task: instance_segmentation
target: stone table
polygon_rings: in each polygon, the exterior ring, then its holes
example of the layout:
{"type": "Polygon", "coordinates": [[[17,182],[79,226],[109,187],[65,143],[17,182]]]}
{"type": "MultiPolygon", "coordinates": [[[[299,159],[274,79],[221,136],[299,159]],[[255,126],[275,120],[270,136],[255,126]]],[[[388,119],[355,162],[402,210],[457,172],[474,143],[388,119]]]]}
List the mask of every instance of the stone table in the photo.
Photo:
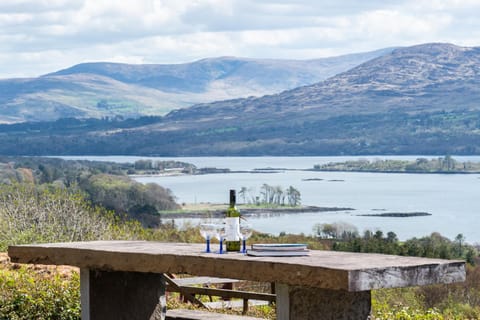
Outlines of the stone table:
{"type": "Polygon", "coordinates": [[[83,320],[112,319],[164,319],[166,310],[165,293],[165,283],[161,273],[187,273],[193,275],[224,277],[264,282],[275,282],[277,298],[277,319],[368,319],[371,307],[371,290],[375,289],[459,282],[465,280],[465,262],[459,261],[375,254],[367,254],[312,250],[309,256],[293,257],[253,257],[235,253],[221,254],[205,253],[203,244],[170,243],[139,241],[94,241],[10,246],[8,252],[12,262],[35,264],[70,265],[80,267],[82,316],[83,320]]]}

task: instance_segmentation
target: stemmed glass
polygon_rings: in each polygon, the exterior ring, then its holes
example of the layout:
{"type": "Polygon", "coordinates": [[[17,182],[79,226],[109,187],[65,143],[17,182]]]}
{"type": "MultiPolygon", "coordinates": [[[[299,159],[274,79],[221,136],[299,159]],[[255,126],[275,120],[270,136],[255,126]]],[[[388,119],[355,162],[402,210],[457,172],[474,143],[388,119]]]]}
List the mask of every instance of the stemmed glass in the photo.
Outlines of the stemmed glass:
{"type": "Polygon", "coordinates": [[[223,248],[223,242],[226,235],[226,230],[224,222],[216,225],[216,231],[215,235],[216,237],[219,241],[219,251],[216,253],[222,254],[224,253],[223,248]]]}
{"type": "Polygon", "coordinates": [[[246,245],[246,240],[251,236],[253,231],[250,224],[244,221],[241,221],[240,226],[240,231],[242,242],[242,247],[241,252],[245,254],[247,252],[246,245]]]}
{"type": "Polygon", "coordinates": [[[205,252],[209,253],[211,252],[210,247],[210,242],[211,238],[216,236],[217,232],[217,225],[210,223],[204,223],[200,224],[200,231],[201,235],[206,241],[206,248],[205,252]]]}

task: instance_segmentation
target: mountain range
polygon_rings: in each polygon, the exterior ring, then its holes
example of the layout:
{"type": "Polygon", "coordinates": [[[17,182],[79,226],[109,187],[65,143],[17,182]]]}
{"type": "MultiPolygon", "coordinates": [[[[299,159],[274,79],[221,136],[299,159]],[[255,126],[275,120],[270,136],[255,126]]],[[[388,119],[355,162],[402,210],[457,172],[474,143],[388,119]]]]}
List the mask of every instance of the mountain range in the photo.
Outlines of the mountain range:
{"type": "Polygon", "coordinates": [[[324,81],[275,94],[259,98],[240,99],[231,101],[223,101],[207,104],[201,104],[187,110],[177,110],[166,117],[183,121],[193,116],[197,121],[200,113],[210,119],[214,116],[223,117],[222,111],[228,113],[235,108],[239,117],[245,117],[249,111],[254,112],[257,118],[264,108],[270,117],[273,112],[278,115],[295,115],[295,120],[312,117],[316,119],[324,119],[332,116],[345,115],[357,115],[395,111],[412,113],[425,111],[430,112],[442,110],[479,109],[480,85],[480,48],[468,48],[445,44],[427,44],[397,49],[388,54],[373,59],[324,81]]]}
{"type": "Polygon", "coordinates": [[[480,154],[480,47],[461,47],[450,44],[433,43],[394,49],[320,82],[261,97],[252,97],[200,104],[172,111],[162,117],[153,117],[127,121],[97,120],[59,121],[43,125],[27,124],[0,126],[0,153],[31,154],[125,154],[179,156],[222,155],[301,155],[422,154],[430,155],[461,154],[480,154]]]}
{"type": "Polygon", "coordinates": [[[0,123],[10,123],[28,121],[50,121],[67,117],[84,118],[119,117],[128,118],[152,115],[164,115],[172,110],[186,107],[199,103],[253,96],[260,96],[315,83],[347,70],[361,63],[394,50],[390,48],[375,51],[313,60],[293,60],[253,59],[229,57],[211,58],[183,64],[151,64],[137,65],[101,62],[97,63],[85,63],[35,78],[11,79],[0,80],[0,123]]]}

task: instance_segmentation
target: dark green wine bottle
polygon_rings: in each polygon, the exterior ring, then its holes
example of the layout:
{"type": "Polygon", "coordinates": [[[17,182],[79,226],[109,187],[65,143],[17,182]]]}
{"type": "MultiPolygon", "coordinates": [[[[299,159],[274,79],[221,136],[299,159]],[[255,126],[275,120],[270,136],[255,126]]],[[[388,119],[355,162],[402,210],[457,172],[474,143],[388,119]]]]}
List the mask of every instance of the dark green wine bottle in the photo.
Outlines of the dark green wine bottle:
{"type": "Polygon", "coordinates": [[[230,190],[230,204],[228,209],[227,209],[225,221],[226,221],[226,248],[227,252],[235,251],[239,252],[241,247],[240,242],[240,213],[237,209],[235,205],[236,205],[236,194],[235,190],[230,190]]]}

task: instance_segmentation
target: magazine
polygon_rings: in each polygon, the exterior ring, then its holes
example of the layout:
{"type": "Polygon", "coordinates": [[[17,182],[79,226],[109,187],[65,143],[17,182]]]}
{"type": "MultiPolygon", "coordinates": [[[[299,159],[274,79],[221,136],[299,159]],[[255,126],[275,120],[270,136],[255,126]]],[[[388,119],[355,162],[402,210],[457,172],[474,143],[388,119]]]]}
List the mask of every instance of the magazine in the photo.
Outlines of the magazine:
{"type": "Polygon", "coordinates": [[[281,244],[275,243],[277,244],[252,244],[251,249],[247,250],[247,255],[254,256],[278,256],[276,257],[285,256],[304,256],[309,255],[309,251],[306,244],[286,243],[279,243],[281,244]]]}
{"type": "Polygon", "coordinates": [[[303,250],[307,249],[307,245],[306,244],[286,243],[276,243],[272,244],[252,244],[251,247],[252,250],[259,250],[278,251],[288,251],[303,250]]]}
{"type": "Polygon", "coordinates": [[[278,257],[299,256],[307,256],[309,255],[309,251],[308,249],[300,250],[284,251],[272,250],[274,251],[266,250],[253,250],[249,249],[251,250],[247,250],[247,255],[252,256],[263,256],[278,257]]]}

